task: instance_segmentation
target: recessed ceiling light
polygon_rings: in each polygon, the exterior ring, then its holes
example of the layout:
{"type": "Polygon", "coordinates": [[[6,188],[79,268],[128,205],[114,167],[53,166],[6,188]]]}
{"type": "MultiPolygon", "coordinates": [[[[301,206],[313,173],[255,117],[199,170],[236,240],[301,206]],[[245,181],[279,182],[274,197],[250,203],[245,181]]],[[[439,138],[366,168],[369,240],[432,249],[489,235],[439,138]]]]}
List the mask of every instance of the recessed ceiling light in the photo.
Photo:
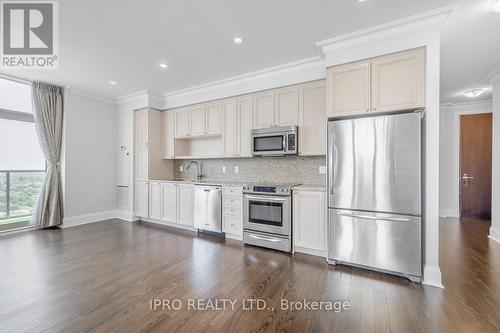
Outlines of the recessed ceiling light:
{"type": "Polygon", "coordinates": [[[113,85],[117,85],[117,82],[112,80],[108,82],[110,83],[108,84],[113,85]]]}
{"type": "Polygon", "coordinates": [[[165,69],[168,67],[166,63],[160,63],[159,66],[160,68],[165,69]]]}
{"type": "Polygon", "coordinates": [[[493,0],[493,3],[492,10],[496,12],[500,12],[500,0],[493,0]]]}
{"type": "Polygon", "coordinates": [[[243,42],[241,41],[243,41],[241,37],[235,37],[233,40],[234,43],[239,44],[243,42]]]}
{"type": "Polygon", "coordinates": [[[486,90],[487,89],[482,88],[478,88],[476,89],[472,89],[467,91],[463,93],[463,95],[469,98],[472,98],[477,97],[483,94],[486,90]]]}

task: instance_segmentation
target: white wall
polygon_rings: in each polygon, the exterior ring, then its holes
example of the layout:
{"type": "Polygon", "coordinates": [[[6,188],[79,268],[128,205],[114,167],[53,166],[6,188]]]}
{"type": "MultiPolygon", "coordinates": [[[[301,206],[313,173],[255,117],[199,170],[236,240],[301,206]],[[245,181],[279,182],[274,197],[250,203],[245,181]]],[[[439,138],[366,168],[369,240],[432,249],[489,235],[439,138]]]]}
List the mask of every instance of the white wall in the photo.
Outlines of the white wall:
{"type": "Polygon", "coordinates": [[[70,90],[66,93],[65,114],[65,123],[63,158],[64,190],[64,226],[83,223],[83,215],[88,221],[90,216],[105,218],[111,216],[116,206],[115,180],[116,174],[116,138],[117,106],[108,102],[77,94],[70,90]]]}
{"type": "Polygon", "coordinates": [[[440,196],[439,200],[440,210],[440,216],[445,217],[459,217],[459,116],[465,114],[474,114],[479,113],[492,112],[492,100],[486,101],[448,105],[442,105],[440,112],[440,185],[440,196]]]}
{"type": "Polygon", "coordinates": [[[491,80],[493,87],[493,145],[492,160],[493,158],[492,167],[492,225],[491,225],[489,237],[495,241],[500,242],[500,68],[496,70],[496,75],[491,80]]]}

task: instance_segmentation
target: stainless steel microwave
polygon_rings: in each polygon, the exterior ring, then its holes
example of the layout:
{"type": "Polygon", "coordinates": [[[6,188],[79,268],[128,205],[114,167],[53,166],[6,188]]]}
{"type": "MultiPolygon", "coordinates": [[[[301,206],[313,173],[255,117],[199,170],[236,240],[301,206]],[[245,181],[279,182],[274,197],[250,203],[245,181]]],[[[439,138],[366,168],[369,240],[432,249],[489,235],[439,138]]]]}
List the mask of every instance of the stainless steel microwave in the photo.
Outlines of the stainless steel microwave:
{"type": "Polygon", "coordinates": [[[252,156],[274,156],[293,155],[297,155],[298,151],[297,142],[298,144],[298,139],[297,126],[288,126],[284,127],[276,127],[261,129],[255,129],[251,130],[251,134],[252,156]]]}

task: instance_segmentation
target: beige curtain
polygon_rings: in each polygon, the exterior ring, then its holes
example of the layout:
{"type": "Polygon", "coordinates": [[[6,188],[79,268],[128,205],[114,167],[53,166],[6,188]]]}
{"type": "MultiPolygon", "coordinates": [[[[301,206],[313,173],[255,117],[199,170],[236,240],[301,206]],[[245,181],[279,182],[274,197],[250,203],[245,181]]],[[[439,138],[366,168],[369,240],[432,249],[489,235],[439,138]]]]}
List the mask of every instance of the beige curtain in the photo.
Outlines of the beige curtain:
{"type": "Polygon", "coordinates": [[[47,164],[47,168],[44,182],[41,190],[36,209],[31,220],[31,224],[37,228],[45,228],[60,225],[63,217],[62,192],[60,173],[60,160],[62,139],[63,117],[63,98],[64,90],[62,87],[40,82],[32,82],[32,101],[35,126],[40,145],[47,164]]]}

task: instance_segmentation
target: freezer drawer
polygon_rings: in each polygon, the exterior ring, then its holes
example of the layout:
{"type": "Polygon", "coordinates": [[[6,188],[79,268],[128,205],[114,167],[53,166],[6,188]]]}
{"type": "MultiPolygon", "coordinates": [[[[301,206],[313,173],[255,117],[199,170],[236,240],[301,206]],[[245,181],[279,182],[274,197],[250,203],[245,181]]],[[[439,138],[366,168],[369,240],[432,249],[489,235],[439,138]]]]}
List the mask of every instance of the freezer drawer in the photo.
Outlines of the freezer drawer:
{"type": "Polygon", "coordinates": [[[382,271],[390,272],[406,276],[418,277],[422,276],[421,265],[421,217],[347,210],[329,209],[329,243],[328,254],[329,260],[339,261],[343,263],[355,265],[382,271]]]}

